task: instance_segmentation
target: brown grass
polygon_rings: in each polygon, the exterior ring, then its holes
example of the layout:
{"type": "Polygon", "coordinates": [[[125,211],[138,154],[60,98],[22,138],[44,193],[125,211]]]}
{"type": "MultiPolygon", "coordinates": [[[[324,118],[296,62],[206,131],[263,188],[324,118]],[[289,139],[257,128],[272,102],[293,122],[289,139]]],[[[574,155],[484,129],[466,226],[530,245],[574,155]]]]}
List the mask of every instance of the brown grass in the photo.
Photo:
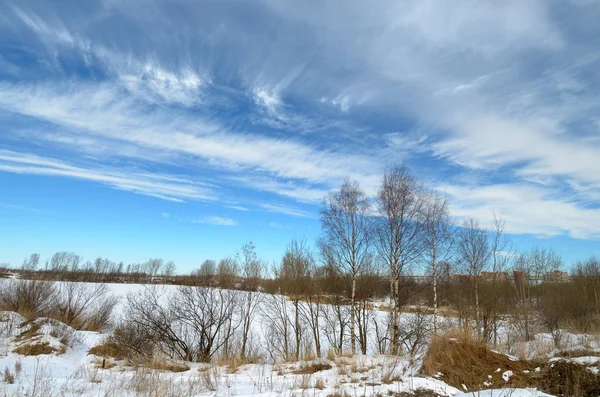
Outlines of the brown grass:
{"type": "Polygon", "coordinates": [[[584,397],[593,396],[600,396],[600,375],[592,373],[586,366],[579,364],[560,360],[553,363],[545,369],[544,376],[539,379],[538,387],[547,393],[559,396],[584,397]]]}
{"type": "Polygon", "coordinates": [[[180,372],[185,372],[191,369],[188,365],[171,361],[166,359],[164,360],[154,360],[148,363],[145,367],[157,370],[179,373],[180,372]]]}
{"type": "MultiPolygon", "coordinates": [[[[413,307],[406,306],[399,308],[401,312],[405,313],[426,314],[433,315],[434,309],[433,307],[423,307],[425,306],[413,307]]],[[[455,318],[459,317],[457,311],[449,307],[438,307],[438,314],[440,317],[455,318]]],[[[388,305],[388,310],[386,311],[391,311],[391,307],[390,309],[388,305]]],[[[380,305],[380,310],[385,310],[381,307],[380,305]]]]}
{"type": "Polygon", "coordinates": [[[38,335],[38,332],[42,325],[42,321],[28,320],[20,324],[20,328],[28,327],[28,328],[15,337],[15,341],[19,342],[23,341],[28,340],[38,335]]]}
{"type": "Polygon", "coordinates": [[[331,361],[333,361],[334,360],[336,355],[334,349],[333,349],[330,347],[327,352],[327,359],[331,361]]]}
{"type": "Polygon", "coordinates": [[[487,388],[526,387],[535,387],[549,394],[574,397],[600,396],[600,374],[594,374],[584,365],[563,360],[551,362],[538,362],[521,360],[513,361],[504,355],[490,351],[487,345],[480,341],[464,334],[457,338],[437,338],[432,341],[422,367],[422,372],[430,376],[434,376],[455,387],[461,388],[464,383],[471,392],[487,388]],[[507,370],[514,371],[508,382],[502,379],[502,373],[507,370]],[[534,371],[536,367],[540,368],[539,372],[534,371]]]}
{"type": "Polygon", "coordinates": [[[15,380],[15,375],[10,371],[8,367],[5,367],[3,374],[3,379],[5,383],[9,384],[13,384],[15,380]]]}
{"type": "Polygon", "coordinates": [[[94,346],[87,352],[90,354],[102,357],[108,357],[113,358],[117,360],[122,360],[126,358],[128,353],[123,347],[116,343],[110,342],[107,342],[94,346]]]}
{"type": "Polygon", "coordinates": [[[306,346],[304,352],[304,354],[303,359],[306,361],[311,361],[315,359],[316,359],[316,355],[313,351],[309,346],[306,346]]]}
{"type": "Polygon", "coordinates": [[[318,378],[315,382],[315,388],[319,390],[321,390],[325,389],[325,382],[322,378],[318,378]]]}
{"type": "Polygon", "coordinates": [[[503,354],[492,352],[485,343],[472,337],[468,334],[464,334],[456,338],[437,338],[433,339],[423,362],[422,371],[429,376],[435,376],[454,387],[461,388],[464,383],[470,391],[486,388],[513,386],[523,387],[531,384],[530,376],[525,375],[522,371],[527,370],[531,371],[535,368],[532,364],[524,361],[513,361],[503,354]],[[502,378],[502,373],[508,370],[513,371],[513,375],[508,383],[502,378]]]}
{"type": "Polygon", "coordinates": [[[600,359],[600,352],[594,350],[588,349],[575,349],[577,350],[573,350],[561,351],[554,355],[556,357],[574,358],[588,356],[599,356],[599,361],[600,359]]]}
{"type": "Polygon", "coordinates": [[[14,349],[13,352],[19,354],[26,356],[33,356],[45,354],[51,354],[56,351],[56,350],[51,347],[47,341],[42,343],[33,343],[23,344],[14,349]]]}
{"type": "Polygon", "coordinates": [[[292,373],[297,374],[314,374],[314,373],[322,371],[331,369],[332,367],[330,364],[326,363],[309,363],[311,364],[304,365],[292,372],[292,373]]]}

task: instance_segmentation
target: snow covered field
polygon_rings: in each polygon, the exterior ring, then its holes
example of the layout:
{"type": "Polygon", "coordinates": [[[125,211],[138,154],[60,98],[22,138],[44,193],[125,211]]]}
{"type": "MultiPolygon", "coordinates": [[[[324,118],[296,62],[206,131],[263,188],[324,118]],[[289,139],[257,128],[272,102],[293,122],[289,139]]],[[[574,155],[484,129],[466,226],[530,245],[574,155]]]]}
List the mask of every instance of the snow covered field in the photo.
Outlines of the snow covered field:
{"type": "MultiPolygon", "coordinates": [[[[339,356],[295,362],[271,362],[267,359],[264,363],[240,365],[216,362],[212,364],[184,363],[189,369],[182,372],[175,372],[127,366],[124,362],[101,358],[87,353],[91,348],[103,341],[105,335],[96,332],[78,331],[55,320],[41,319],[24,324],[24,318],[13,312],[0,312],[0,370],[3,375],[0,384],[0,396],[157,396],[326,396],[373,396],[396,395],[417,390],[428,390],[440,396],[504,396],[523,397],[548,395],[534,390],[494,390],[473,394],[452,387],[437,379],[418,375],[424,350],[417,350],[415,355],[389,356],[376,354],[374,333],[370,332],[369,350],[366,356],[339,356]],[[48,347],[48,354],[25,355],[14,352],[34,342],[48,347]]],[[[251,332],[256,349],[266,356],[271,341],[265,327],[267,310],[258,310],[251,332]]],[[[145,287],[141,285],[109,284],[111,293],[120,298],[115,310],[117,318],[122,315],[128,293],[139,294],[145,287]]],[[[402,322],[409,327],[416,314],[402,314],[402,322]]],[[[323,351],[328,352],[327,336],[323,334],[323,351]]],[[[385,317],[387,312],[375,310],[371,315],[385,317]]],[[[174,291],[175,286],[163,286],[167,294],[174,291]]]]}

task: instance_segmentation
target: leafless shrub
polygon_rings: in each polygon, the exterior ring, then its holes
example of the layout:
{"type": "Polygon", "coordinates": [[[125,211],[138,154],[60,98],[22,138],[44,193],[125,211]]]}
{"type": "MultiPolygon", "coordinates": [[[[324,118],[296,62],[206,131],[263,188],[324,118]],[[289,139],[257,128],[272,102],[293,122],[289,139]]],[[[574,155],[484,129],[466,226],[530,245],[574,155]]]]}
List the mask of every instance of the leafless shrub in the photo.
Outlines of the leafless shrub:
{"type": "Polygon", "coordinates": [[[410,355],[414,356],[418,353],[422,352],[427,346],[428,341],[431,334],[431,325],[429,322],[429,316],[423,311],[418,311],[409,315],[406,321],[400,331],[399,336],[402,344],[410,355]]]}
{"type": "Polygon", "coordinates": [[[55,285],[51,282],[32,280],[10,280],[4,284],[0,292],[0,308],[16,312],[27,318],[31,318],[46,315],[54,309],[57,299],[57,291],[55,285]]]}
{"type": "Polygon", "coordinates": [[[146,287],[142,293],[129,295],[126,313],[128,323],[134,327],[133,331],[145,333],[148,340],[167,357],[180,360],[199,362],[209,362],[213,356],[231,337],[239,322],[236,315],[236,297],[232,291],[213,288],[190,287],[184,286],[178,288],[175,293],[167,296],[163,289],[156,287],[146,287]]]}
{"type": "Polygon", "coordinates": [[[296,352],[294,333],[294,321],[288,306],[286,297],[281,295],[269,295],[265,301],[265,304],[261,307],[263,317],[266,319],[265,330],[265,334],[268,340],[272,342],[267,346],[268,353],[272,361],[276,362],[282,359],[288,362],[293,356],[293,352],[296,352]]]}
{"type": "Polygon", "coordinates": [[[111,357],[120,360],[125,359],[133,364],[141,364],[152,360],[155,347],[152,339],[152,335],[145,329],[136,323],[128,323],[124,322],[118,326],[112,334],[108,336],[103,343],[90,349],[89,354],[92,354],[103,357],[111,357]]]}
{"type": "Polygon", "coordinates": [[[109,291],[108,287],[104,284],[93,284],[74,282],[65,282],[58,285],[58,297],[56,307],[56,318],[76,328],[81,329],[94,330],[98,331],[108,326],[110,322],[111,314],[117,302],[116,298],[108,295],[109,291]]]}
{"type": "Polygon", "coordinates": [[[323,308],[323,314],[325,330],[325,334],[330,345],[334,349],[335,354],[339,355],[343,353],[344,345],[345,344],[350,312],[350,307],[344,304],[343,300],[338,299],[323,308]]]}

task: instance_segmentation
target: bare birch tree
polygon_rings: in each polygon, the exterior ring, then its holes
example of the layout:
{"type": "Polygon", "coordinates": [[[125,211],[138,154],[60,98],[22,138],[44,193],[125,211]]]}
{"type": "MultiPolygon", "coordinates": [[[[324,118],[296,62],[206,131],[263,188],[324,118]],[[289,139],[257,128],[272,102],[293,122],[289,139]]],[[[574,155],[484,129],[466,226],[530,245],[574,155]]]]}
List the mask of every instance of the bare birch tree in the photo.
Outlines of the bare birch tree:
{"type": "Polygon", "coordinates": [[[278,271],[278,275],[282,283],[282,292],[288,295],[294,307],[295,353],[296,360],[300,359],[301,340],[303,332],[303,324],[301,323],[302,303],[302,299],[307,296],[309,292],[311,267],[314,267],[314,260],[304,241],[292,240],[287,248],[278,271]]]}
{"type": "Polygon", "coordinates": [[[262,263],[259,259],[256,253],[254,244],[251,241],[242,247],[241,256],[241,262],[244,279],[244,286],[246,291],[242,300],[242,305],[241,309],[242,315],[242,326],[241,333],[242,341],[240,358],[243,362],[247,359],[246,355],[249,341],[252,322],[256,314],[256,310],[263,296],[258,291],[260,281],[262,273],[262,263]]]}
{"type": "Polygon", "coordinates": [[[498,341],[498,324],[499,318],[498,303],[499,283],[498,276],[500,272],[506,269],[512,256],[512,249],[510,242],[505,233],[505,221],[495,213],[493,215],[493,223],[491,235],[491,244],[490,251],[492,270],[492,311],[491,316],[493,339],[494,346],[496,346],[498,341]]]}
{"type": "Polygon", "coordinates": [[[477,219],[470,218],[464,221],[458,238],[457,247],[457,259],[460,266],[469,275],[469,279],[473,287],[475,303],[475,315],[478,331],[481,335],[481,322],[479,292],[479,285],[481,274],[488,267],[490,252],[488,238],[488,233],[485,229],[481,228],[477,219]]]}
{"type": "Polygon", "coordinates": [[[338,355],[343,353],[343,347],[345,343],[346,331],[348,327],[348,321],[349,313],[347,305],[344,304],[344,300],[342,294],[346,284],[342,273],[340,267],[336,265],[334,256],[325,239],[321,238],[318,242],[319,249],[323,264],[320,270],[323,283],[322,288],[323,293],[329,296],[328,303],[321,308],[323,317],[325,335],[329,344],[331,349],[338,355]]]}
{"type": "Polygon", "coordinates": [[[342,185],[339,191],[330,193],[321,211],[321,223],[325,241],[330,249],[336,265],[341,267],[351,280],[351,322],[350,326],[352,354],[356,354],[355,317],[356,278],[368,255],[369,243],[369,200],[358,184],[347,179],[342,185]]]}
{"type": "Polygon", "coordinates": [[[432,274],[433,300],[433,334],[437,336],[438,320],[438,310],[439,306],[438,297],[438,263],[447,261],[451,255],[453,246],[453,226],[449,215],[448,202],[445,198],[441,197],[433,192],[431,192],[428,198],[427,203],[424,207],[424,221],[425,231],[424,235],[425,243],[424,252],[428,267],[432,274]]]}
{"type": "Polygon", "coordinates": [[[386,171],[377,198],[377,207],[379,216],[376,220],[374,241],[379,254],[384,260],[389,269],[392,306],[391,312],[390,343],[390,350],[392,354],[397,354],[399,345],[398,337],[399,333],[400,279],[405,267],[419,258],[422,253],[424,245],[423,234],[423,208],[426,203],[424,189],[413,176],[405,165],[396,165],[386,171]]]}

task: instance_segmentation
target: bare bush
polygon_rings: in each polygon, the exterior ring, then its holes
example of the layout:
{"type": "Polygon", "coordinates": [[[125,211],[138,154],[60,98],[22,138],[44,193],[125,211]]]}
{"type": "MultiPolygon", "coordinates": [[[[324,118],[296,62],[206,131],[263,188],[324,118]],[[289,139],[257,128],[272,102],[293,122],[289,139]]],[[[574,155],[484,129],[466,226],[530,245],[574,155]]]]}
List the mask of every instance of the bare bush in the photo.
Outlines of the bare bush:
{"type": "Polygon", "coordinates": [[[268,353],[272,361],[276,362],[281,359],[288,361],[293,357],[296,350],[294,334],[294,321],[287,304],[287,300],[285,296],[279,295],[270,295],[266,300],[262,308],[262,316],[266,319],[265,330],[265,335],[270,342],[267,348],[268,353]]]}
{"type": "Polygon", "coordinates": [[[239,324],[239,317],[236,312],[237,300],[233,291],[212,288],[190,287],[183,286],[178,288],[176,292],[171,295],[166,295],[165,290],[157,287],[146,287],[141,294],[129,294],[126,315],[129,323],[135,326],[134,331],[143,332],[156,348],[169,358],[198,362],[208,362],[219,349],[228,341],[239,324]]]}
{"type": "Polygon", "coordinates": [[[93,284],[70,282],[60,283],[58,290],[58,297],[56,307],[56,318],[78,329],[97,330],[97,331],[107,327],[110,323],[112,312],[117,302],[117,298],[110,296],[108,287],[104,284],[93,284]]]}
{"type": "Polygon", "coordinates": [[[188,359],[199,362],[209,362],[213,356],[232,336],[240,323],[236,311],[238,300],[234,292],[226,290],[211,288],[187,287],[180,287],[171,301],[171,308],[175,321],[173,325],[179,332],[189,348],[188,359]],[[231,322],[236,325],[230,327],[231,322]]]}
{"type": "Polygon", "coordinates": [[[407,316],[407,321],[404,323],[399,336],[402,345],[411,356],[415,356],[417,354],[422,352],[426,349],[432,330],[429,317],[425,311],[417,311],[407,316]]]}
{"type": "Polygon", "coordinates": [[[153,341],[153,335],[147,330],[139,324],[135,322],[122,322],[106,339],[102,344],[93,347],[88,353],[103,357],[112,357],[118,360],[125,359],[133,364],[143,364],[152,360],[155,347],[153,341]]]}
{"type": "Polygon", "coordinates": [[[58,296],[55,285],[51,282],[32,280],[9,280],[0,291],[0,308],[7,310],[14,311],[28,318],[31,318],[48,314],[55,308],[58,296]]]}

